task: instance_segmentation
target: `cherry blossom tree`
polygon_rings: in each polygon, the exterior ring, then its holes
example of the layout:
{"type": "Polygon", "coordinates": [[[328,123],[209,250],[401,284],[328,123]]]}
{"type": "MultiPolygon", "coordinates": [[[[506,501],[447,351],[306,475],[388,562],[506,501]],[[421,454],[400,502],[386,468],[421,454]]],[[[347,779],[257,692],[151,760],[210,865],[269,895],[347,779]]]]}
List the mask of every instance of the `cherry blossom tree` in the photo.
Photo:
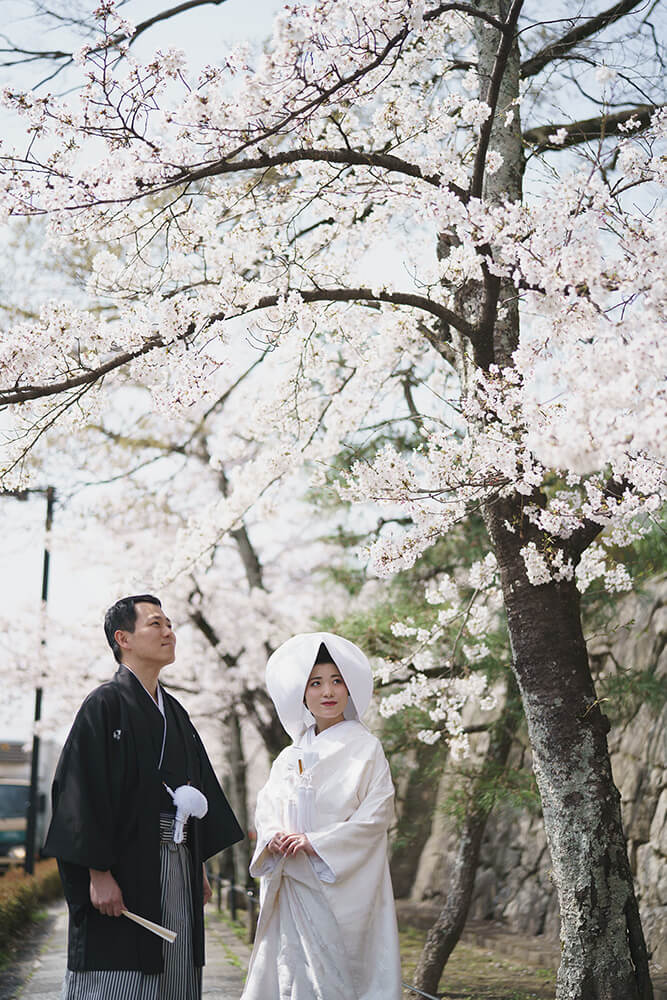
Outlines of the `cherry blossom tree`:
{"type": "MultiPolygon", "coordinates": [[[[284,8],[265,51],[232,50],[216,65],[191,74],[183,52],[167,48],[143,65],[132,56],[133,26],[106,0],[96,10],[100,34],[74,56],[85,81],[80,94],[63,99],[8,87],[3,98],[25,120],[27,146],[4,151],[1,193],[6,214],[47,218],[52,245],[96,245],[88,292],[115,305],[111,315],[57,297],[43,305],[38,318],[12,324],[3,337],[0,405],[10,410],[13,434],[2,468],[7,489],[29,480],[33,452],[57,425],[73,435],[92,420],[115,379],[130,377],[151,391],[155,412],[169,417],[211,404],[219,375],[247,337],[269,355],[273,378],[244,413],[244,435],[263,446],[240,466],[226,495],[189,520],[191,558],[209,552],[283,478],[305,466],[319,485],[329,477],[347,501],[384,505],[391,515],[368,557],[377,575],[404,568],[472,510],[483,514],[494,558],[475,572],[494,575],[507,617],[515,675],[523,701],[561,907],[563,947],[558,1000],[652,997],[646,954],[607,750],[607,723],[594,689],[581,624],[579,590],[599,577],[613,590],[629,586],[628,574],[611,554],[647,530],[664,502],[664,271],[665,225],[658,193],[664,178],[661,54],[654,47],[656,7],[630,0],[574,13],[554,4],[554,17],[523,0],[437,3],[424,0],[324,0],[284,8]],[[419,385],[422,444],[407,456],[389,444],[339,478],[335,460],[342,446],[357,448],[365,425],[388,418],[386,385],[404,371],[419,385]]],[[[411,686],[440,720],[455,719],[456,684],[433,686],[424,673],[411,686]]],[[[224,437],[210,456],[230,458],[224,437]]],[[[185,571],[182,547],[170,572],[185,571]]],[[[419,985],[432,992],[436,985],[424,973],[419,985]]]]}

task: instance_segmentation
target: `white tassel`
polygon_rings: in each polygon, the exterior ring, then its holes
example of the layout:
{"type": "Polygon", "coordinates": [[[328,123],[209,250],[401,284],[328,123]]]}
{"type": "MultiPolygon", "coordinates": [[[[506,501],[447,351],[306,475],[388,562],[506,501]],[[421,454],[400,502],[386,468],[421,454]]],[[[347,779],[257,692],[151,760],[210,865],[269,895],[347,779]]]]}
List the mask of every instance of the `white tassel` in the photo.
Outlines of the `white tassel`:
{"type": "Polygon", "coordinates": [[[173,792],[165,782],[165,787],[173,800],[177,810],[174,825],[174,843],[182,843],[184,826],[191,815],[197,818],[203,818],[208,810],[208,801],[201,791],[190,785],[181,785],[173,792]]]}

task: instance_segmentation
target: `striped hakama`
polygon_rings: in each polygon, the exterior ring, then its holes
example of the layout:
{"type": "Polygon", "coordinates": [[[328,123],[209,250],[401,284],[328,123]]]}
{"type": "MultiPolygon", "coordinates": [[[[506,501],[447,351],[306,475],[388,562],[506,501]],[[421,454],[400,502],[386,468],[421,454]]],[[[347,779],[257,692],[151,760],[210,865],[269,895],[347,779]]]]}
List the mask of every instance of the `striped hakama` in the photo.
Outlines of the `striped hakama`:
{"type": "Polygon", "coordinates": [[[77,971],[67,970],[60,1000],[200,1000],[202,987],[202,968],[194,966],[192,936],[192,896],[189,853],[186,843],[175,844],[172,839],[173,816],[160,816],[161,833],[160,854],[161,869],[160,874],[162,917],[162,925],[178,932],[174,944],[163,943],[164,971],[160,974],[149,974],[134,970],[99,970],[77,971]]]}

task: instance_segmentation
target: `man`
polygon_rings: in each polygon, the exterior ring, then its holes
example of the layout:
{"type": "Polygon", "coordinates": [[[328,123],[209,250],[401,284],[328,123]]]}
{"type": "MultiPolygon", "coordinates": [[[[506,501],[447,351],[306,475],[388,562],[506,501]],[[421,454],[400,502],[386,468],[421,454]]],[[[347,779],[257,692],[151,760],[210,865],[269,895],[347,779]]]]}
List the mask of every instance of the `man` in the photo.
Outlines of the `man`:
{"type": "Polygon", "coordinates": [[[68,966],[61,1000],[200,1000],[201,970],[204,963],[203,905],[212,895],[202,862],[244,837],[219,785],[201,741],[184,708],[157,683],[161,669],[175,660],[175,635],[158,599],[149,594],[120,599],[105,615],[105,632],[119,666],[114,678],[91,692],[80,708],[62,752],[53,784],[53,815],[44,850],[57,858],[69,909],[68,966]],[[189,818],[186,827],[186,843],[174,843],[174,807],[170,791],[190,784],[205,795],[209,809],[202,819],[189,818]],[[176,941],[170,945],[121,914],[126,909],[177,932],[176,941]]]}

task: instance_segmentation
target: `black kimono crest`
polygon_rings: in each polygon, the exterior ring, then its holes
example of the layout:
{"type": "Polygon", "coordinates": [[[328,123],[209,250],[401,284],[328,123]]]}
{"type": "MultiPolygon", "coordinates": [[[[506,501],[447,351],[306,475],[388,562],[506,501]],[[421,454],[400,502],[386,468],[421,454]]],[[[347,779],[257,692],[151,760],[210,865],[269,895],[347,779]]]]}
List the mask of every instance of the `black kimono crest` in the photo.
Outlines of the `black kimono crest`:
{"type": "MultiPolygon", "coordinates": [[[[162,940],[129,920],[104,916],[90,904],[88,869],[110,870],[120,885],[127,908],[156,922],[161,923],[159,825],[164,770],[159,770],[163,733],[163,717],[132,672],[121,666],[112,680],[94,690],[80,708],[62,752],[52,789],[53,815],[43,853],[57,857],[69,910],[68,967],[73,970],[140,970],[148,974],[163,971],[162,940]]],[[[167,734],[164,758],[170,780],[177,784],[189,782],[205,794],[209,810],[203,819],[190,819],[188,841],[193,892],[193,962],[197,967],[204,964],[203,891],[202,861],[242,839],[244,835],[222,791],[200,739],[184,708],[163,689],[167,734]]]]}

